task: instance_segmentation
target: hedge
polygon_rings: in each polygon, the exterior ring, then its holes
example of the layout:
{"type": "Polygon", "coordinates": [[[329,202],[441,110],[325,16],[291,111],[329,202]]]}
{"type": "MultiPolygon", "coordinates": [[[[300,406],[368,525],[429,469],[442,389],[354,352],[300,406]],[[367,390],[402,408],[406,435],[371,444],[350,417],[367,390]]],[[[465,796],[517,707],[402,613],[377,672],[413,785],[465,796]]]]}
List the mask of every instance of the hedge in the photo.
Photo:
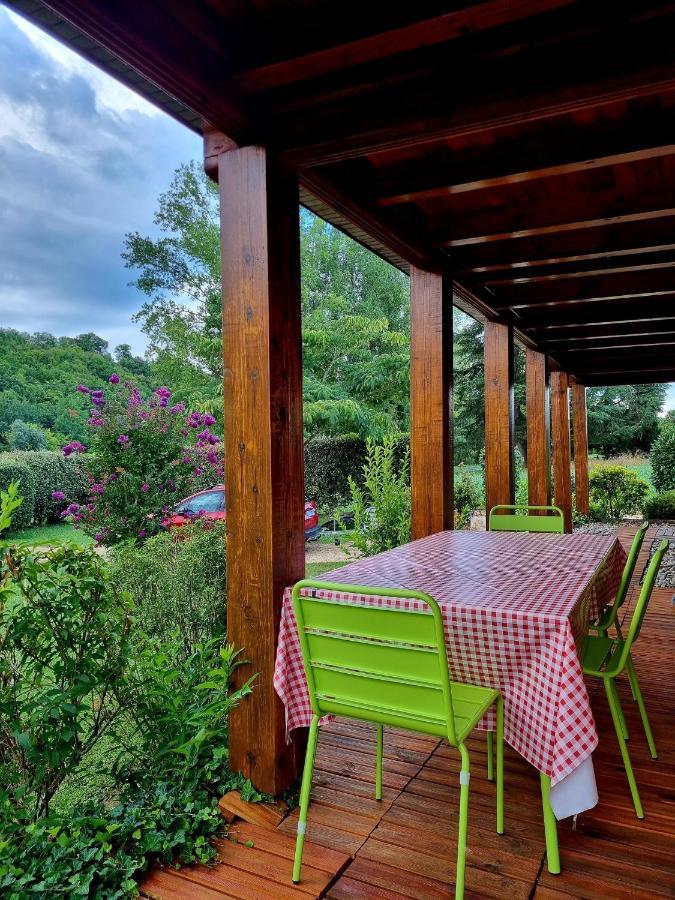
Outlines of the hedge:
{"type": "MultiPolygon", "coordinates": [[[[305,493],[307,497],[316,500],[322,510],[327,511],[350,503],[350,493],[348,479],[350,475],[359,483],[366,456],[366,440],[357,436],[313,437],[305,446],[305,493]]],[[[396,454],[400,461],[409,445],[409,435],[402,434],[397,437],[396,454]]]]}
{"type": "Polygon", "coordinates": [[[660,492],[675,490],[675,422],[667,421],[663,425],[660,432],[651,449],[650,460],[652,471],[652,482],[656,490],[660,492]]]}
{"type": "Polygon", "coordinates": [[[643,514],[646,519],[651,520],[675,520],[675,490],[671,490],[662,493],[650,495],[645,502],[643,509],[643,514]]]}
{"type": "Polygon", "coordinates": [[[68,501],[83,502],[87,495],[88,482],[79,457],[64,457],[60,451],[13,451],[0,454],[0,488],[4,489],[9,482],[15,478],[21,479],[20,491],[24,499],[23,503],[14,518],[13,527],[18,529],[32,525],[41,525],[59,521],[59,514],[63,507],[63,503],[52,499],[52,492],[59,491],[64,493],[68,501]]]}
{"type": "Polygon", "coordinates": [[[12,481],[18,481],[20,493],[24,501],[12,515],[12,531],[30,526],[33,522],[35,506],[35,479],[32,467],[14,458],[14,453],[2,453],[0,457],[0,490],[4,491],[12,481]]]}

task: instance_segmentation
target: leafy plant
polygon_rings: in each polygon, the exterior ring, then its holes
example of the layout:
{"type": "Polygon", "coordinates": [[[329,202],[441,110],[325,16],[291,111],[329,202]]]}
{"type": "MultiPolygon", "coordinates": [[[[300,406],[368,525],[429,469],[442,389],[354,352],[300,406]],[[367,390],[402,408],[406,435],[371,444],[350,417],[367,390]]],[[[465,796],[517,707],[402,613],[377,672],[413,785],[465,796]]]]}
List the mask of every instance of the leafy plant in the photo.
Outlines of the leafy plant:
{"type": "Polygon", "coordinates": [[[589,477],[589,483],[591,506],[594,518],[610,521],[617,521],[627,514],[635,512],[641,508],[644,500],[649,491],[649,484],[641,479],[632,471],[617,465],[599,465],[592,470],[589,477]]]}
{"type": "Polygon", "coordinates": [[[398,467],[395,460],[395,437],[387,436],[381,445],[376,445],[370,438],[367,443],[366,460],[363,469],[363,488],[350,475],[349,482],[353,505],[355,531],[352,540],[355,547],[365,555],[371,555],[404,544],[410,539],[411,521],[411,506],[409,480],[409,451],[405,453],[403,460],[398,467]]]}
{"type": "Polygon", "coordinates": [[[646,498],[643,508],[643,514],[646,519],[657,520],[671,520],[675,519],[675,489],[657,494],[653,494],[646,498]]]}
{"type": "Polygon", "coordinates": [[[176,531],[164,532],[150,538],[142,546],[127,541],[112,548],[109,566],[112,581],[121,589],[129,591],[135,599],[134,614],[138,626],[152,637],[171,640],[176,631],[187,654],[199,643],[212,636],[225,633],[226,623],[226,584],[225,523],[196,520],[176,531]]]}
{"type": "Polygon", "coordinates": [[[675,420],[666,420],[662,426],[659,434],[652,446],[650,459],[652,468],[652,480],[656,491],[669,491],[675,488],[675,420]]]}
{"type": "Polygon", "coordinates": [[[483,492],[470,472],[460,465],[459,476],[455,478],[454,493],[454,503],[456,514],[456,527],[464,528],[469,525],[472,514],[483,505],[483,492]]]}
{"type": "Polygon", "coordinates": [[[77,768],[82,759],[112,726],[120,712],[112,693],[123,673],[129,653],[127,610],[118,595],[112,590],[101,559],[96,554],[70,546],[39,553],[23,546],[9,546],[5,551],[1,572],[3,590],[0,599],[0,762],[6,794],[27,809],[34,820],[49,813],[50,801],[62,781],[77,768]]]}
{"type": "Polygon", "coordinates": [[[38,451],[16,451],[0,454],[0,463],[5,461],[26,467],[33,487],[33,504],[32,521],[34,525],[41,525],[60,521],[60,513],[63,508],[63,502],[53,497],[65,496],[78,503],[85,502],[89,485],[81,459],[77,454],[66,457],[60,451],[48,450],[38,451]]]}
{"type": "Polygon", "coordinates": [[[23,462],[16,459],[14,454],[2,453],[0,457],[0,490],[7,490],[12,482],[18,483],[23,502],[20,507],[15,510],[12,519],[12,528],[17,529],[30,526],[33,522],[35,509],[35,477],[29,466],[23,462]]]}
{"type": "MultiPolygon", "coordinates": [[[[0,490],[0,535],[11,527],[13,515],[23,502],[23,498],[19,496],[19,482],[10,482],[6,490],[0,490]]],[[[0,593],[0,600],[2,596],[0,593]]]]}

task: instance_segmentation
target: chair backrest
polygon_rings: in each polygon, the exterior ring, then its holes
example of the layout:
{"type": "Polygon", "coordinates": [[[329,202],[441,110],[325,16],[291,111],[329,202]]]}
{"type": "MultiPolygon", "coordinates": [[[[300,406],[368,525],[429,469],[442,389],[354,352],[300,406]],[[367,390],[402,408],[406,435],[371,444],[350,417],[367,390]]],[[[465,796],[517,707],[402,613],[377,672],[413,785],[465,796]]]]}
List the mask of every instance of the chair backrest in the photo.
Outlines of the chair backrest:
{"type": "Polygon", "coordinates": [[[303,579],[293,587],[292,597],[312,709],[316,715],[335,714],[372,721],[445,737],[456,747],[456,733],[442,615],[436,601],[427,594],[408,590],[346,585],[303,579]],[[322,598],[319,592],[342,596],[349,594],[420,601],[421,611],[322,598]]]}
{"type": "Polygon", "coordinates": [[[637,558],[643,542],[649,523],[645,521],[638,529],[633,539],[627,558],[617,592],[615,600],[612,607],[612,624],[616,616],[616,614],[625,601],[627,596],[629,585],[635,569],[637,558]]]}
{"type": "Polygon", "coordinates": [[[530,506],[514,504],[499,504],[490,510],[488,520],[488,531],[497,531],[557,533],[563,534],[565,530],[564,515],[561,509],[555,506],[530,506]],[[530,512],[546,512],[546,515],[531,515],[530,512]],[[515,513],[521,510],[526,511],[524,515],[515,513]],[[496,512],[500,510],[507,510],[510,512],[496,512]]]}
{"type": "Polygon", "coordinates": [[[628,633],[623,646],[616,671],[622,671],[626,663],[632,645],[639,635],[656,578],[664,555],[670,546],[668,540],[662,540],[652,557],[648,567],[638,599],[632,616],[628,633]]]}

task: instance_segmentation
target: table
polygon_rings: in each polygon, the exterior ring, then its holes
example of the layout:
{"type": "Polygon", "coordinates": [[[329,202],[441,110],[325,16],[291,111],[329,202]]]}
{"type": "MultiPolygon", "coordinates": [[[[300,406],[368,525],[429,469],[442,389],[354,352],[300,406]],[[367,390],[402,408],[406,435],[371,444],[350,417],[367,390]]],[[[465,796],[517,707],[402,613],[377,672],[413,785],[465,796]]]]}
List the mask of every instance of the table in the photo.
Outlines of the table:
{"type": "MultiPolygon", "coordinates": [[[[546,823],[549,791],[554,810],[558,794],[567,816],[597,803],[591,758],[598,739],[578,655],[588,622],[613,601],[627,556],[615,536],[446,531],[433,535],[370,558],[361,559],[321,577],[325,581],[364,586],[364,593],[323,592],[328,599],[422,609],[416,601],[378,598],[368,594],[367,587],[402,588],[427,592],[437,600],[443,612],[451,677],[457,681],[499,688],[504,696],[505,740],[541,773],[546,823]]],[[[311,713],[289,587],[284,596],[274,679],[275,689],[285,705],[287,730],[309,725],[311,713]]],[[[552,852],[558,847],[553,816],[548,817],[547,844],[552,852]]],[[[478,727],[494,730],[494,713],[492,709],[478,727]]]]}

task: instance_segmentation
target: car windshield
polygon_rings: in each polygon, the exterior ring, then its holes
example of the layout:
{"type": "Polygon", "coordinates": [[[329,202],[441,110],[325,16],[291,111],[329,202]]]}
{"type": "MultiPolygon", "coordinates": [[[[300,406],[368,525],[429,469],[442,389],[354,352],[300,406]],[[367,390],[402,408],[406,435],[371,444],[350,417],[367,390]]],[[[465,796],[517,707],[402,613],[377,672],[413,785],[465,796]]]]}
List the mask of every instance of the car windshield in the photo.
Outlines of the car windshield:
{"type": "Polygon", "coordinates": [[[197,514],[200,512],[215,512],[224,510],[224,491],[211,491],[194,497],[185,503],[178,506],[176,512],[186,514],[197,514]]]}

